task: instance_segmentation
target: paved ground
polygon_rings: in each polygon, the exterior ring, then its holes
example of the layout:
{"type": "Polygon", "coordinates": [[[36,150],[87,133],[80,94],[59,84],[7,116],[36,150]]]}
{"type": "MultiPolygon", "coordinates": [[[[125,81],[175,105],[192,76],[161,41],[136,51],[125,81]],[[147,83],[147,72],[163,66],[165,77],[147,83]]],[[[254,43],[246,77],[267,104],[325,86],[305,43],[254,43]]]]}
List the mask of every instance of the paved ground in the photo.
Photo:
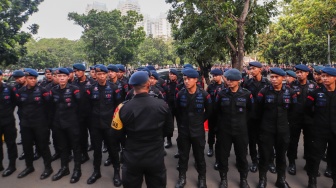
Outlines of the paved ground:
{"type": "MultiPolygon", "coordinates": [[[[22,179],[18,179],[17,176],[25,167],[24,161],[17,160],[17,171],[10,176],[5,178],[0,175],[0,187],[20,188],[24,187],[26,188],[39,187],[58,188],[60,187],[64,188],[71,187],[114,187],[112,182],[113,170],[112,166],[106,167],[102,166],[102,178],[92,185],[87,185],[86,182],[93,170],[92,159],[93,152],[89,153],[91,159],[89,161],[82,165],[82,176],[79,182],[75,184],[69,184],[71,174],[58,181],[54,182],[49,178],[45,180],[40,180],[39,177],[43,170],[43,162],[42,158],[34,162],[35,172],[22,179]]],[[[297,175],[295,176],[287,175],[287,181],[292,188],[302,188],[307,187],[308,178],[303,168],[305,162],[302,158],[302,152],[303,150],[302,143],[300,143],[299,152],[299,158],[297,161],[297,175]]],[[[173,156],[177,149],[175,140],[173,140],[173,147],[167,150],[167,155],[165,159],[167,170],[167,188],[173,188],[178,178],[178,171],[176,170],[177,160],[173,156]]],[[[214,157],[210,158],[206,156],[207,170],[207,184],[209,188],[217,187],[220,180],[218,172],[213,169],[214,157]]],[[[229,163],[230,167],[228,175],[229,181],[229,187],[239,187],[239,174],[235,166],[235,157],[234,152],[232,149],[229,163]]],[[[189,161],[189,169],[187,173],[187,183],[186,188],[190,188],[197,187],[197,173],[193,165],[195,160],[192,157],[189,161]]],[[[330,188],[332,185],[332,180],[322,175],[318,180],[318,188],[330,188]]],[[[250,187],[256,187],[258,180],[258,173],[249,173],[248,180],[250,187]]],[[[275,187],[274,184],[276,180],[276,175],[274,174],[268,173],[268,187],[275,187]]],[[[60,169],[60,159],[52,163],[54,174],[60,169]]],[[[4,146],[4,154],[5,158],[3,162],[5,168],[7,167],[8,163],[5,143],[4,146]]],[[[326,163],[322,161],[320,171],[323,175],[325,169],[326,163]]],[[[20,155],[22,151],[22,146],[18,146],[19,154],[20,155]]],[[[103,160],[107,159],[107,154],[103,154],[103,160]]],[[[73,162],[70,163],[70,168],[73,169],[73,162]]],[[[174,136],[176,139],[177,133],[175,130],[174,136]]],[[[21,139],[19,135],[17,140],[21,139]]]]}

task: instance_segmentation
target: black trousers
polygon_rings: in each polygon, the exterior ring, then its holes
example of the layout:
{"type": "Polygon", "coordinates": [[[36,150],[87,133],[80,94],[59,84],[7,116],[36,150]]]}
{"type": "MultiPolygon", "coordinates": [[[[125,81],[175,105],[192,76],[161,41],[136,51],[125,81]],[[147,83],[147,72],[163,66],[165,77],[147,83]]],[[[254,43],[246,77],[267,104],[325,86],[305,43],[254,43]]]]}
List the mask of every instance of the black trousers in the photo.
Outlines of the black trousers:
{"type": "Polygon", "coordinates": [[[53,130],[55,134],[60,151],[61,155],[61,166],[68,166],[70,153],[69,151],[73,151],[75,166],[75,168],[80,168],[81,160],[80,136],[80,128],[78,127],[74,127],[62,128],[54,127],[53,130]]]}
{"type": "Polygon", "coordinates": [[[205,142],[205,135],[200,137],[191,137],[180,135],[179,135],[177,139],[177,142],[180,156],[178,161],[179,167],[179,171],[183,173],[187,171],[188,167],[189,154],[190,152],[191,147],[192,147],[198,173],[201,175],[205,176],[206,174],[206,165],[204,156],[205,142]]]}
{"type": "Polygon", "coordinates": [[[219,170],[221,172],[227,173],[229,169],[228,166],[228,160],[229,158],[232,145],[233,144],[236,156],[236,162],[238,170],[241,173],[247,173],[248,171],[247,151],[248,141],[248,137],[247,133],[238,135],[232,135],[228,133],[222,132],[217,135],[219,135],[218,144],[219,154],[216,156],[220,157],[218,158],[219,170]]]}
{"type": "Polygon", "coordinates": [[[217,121],[216,117],[211,116],[211,117],[208,118],[208,142],[209,146],[211,146],[215,144],[216,134],[217,130],[216,129],[216,119],[217,121]]]}
{"type": "MultiPolygon", "coordinates": [[[[87,117],[83,118],[79,121],[80,131],[80,142],[81,150],[83,154],[87,153],[87,151],[89,144],[89,132],[90,122],[90,118],[88,114],[87,117]]],[[[92,142],[92,137],[91,139],[91,144],[92,142]]]]}
{"type": "MultiPolygon", "coordinates": [[[[175,107],[173,106],[175,105],[169,105],[169,109],[170,109],[173,120],[174,120],[175,117],[176,121],[177,123],[177,119],[176,119],[177,115],[177,111],[175,107]]],[[[167,135],[167,138],[169,138],[173,137],[173,133],[169,135],[167,135]]]]}
{"type": "Polygon", "coordinates": [[[23,150],[25,154],[25,158],[26,166],[28,167],[33,166],[34,154],[34,150],[33,148],[34,144],[35,144],[44,161],[44,164],[46,168],[51,168],[51,154],[49,146],[49,136],[50,132],[48,127],[43,125],[39,125],[41,126],[27,127],[21,127],[21,134],[22,140],[23,150]]]}
{"type": "Polygon", "coordinates": [[[257,162],[258,158],[257,159],[258,152],[257,148],[259,135],[260,130],[259,132],[261,121],[261,120],[251,118],[251,119],[248,120],[248,129],[249,145],[249,149],[250,155],[252,162],[257,162]]]}
{"type": "Polygon", "coordinates": [[[274,133],[266,132],[262,131],[259,136],[259,142],[260,159],[259,164],[260,174],[266,175],[266,174],[268,170],[268,166],[273,158],[274,152],[273,147],[274,147],[276,154],[276,163],[277,171],[278,175],[285,175],[286,169],[286,154],[288,146],[290,139],[290,134],[289,132],[281,133],[274,133]]]}
{"type": "MultiPolygon", "coordinates": [[[[2,123],[0,126],[0,138],[2,134],[3,136],[4,134],[4,139],[7,147],[8,159],[14,161],[16,160],[18,156],[18,152],[16,142],[17,134],[17,130],[15,126],[15,122],[11,122],[13,123],[3,125],[2,123]]],[[[2,137],[0,143],[1,143],[0,150],[0,162],[4,159],[3,152],[3,146],[2,137]]]]}
{"type": "MultiPolygon", "coordinates": [[[[300,139],[301,132],[302,132],[304,136],[303,141],[304,139],[304,143],[307,143],[310,137],[308,133],[308,131],[306,131],[309,125],[306,124],[302,121],[298,122],[291,122],[290,125],[291,129],[290,130],[290,141],[287,153],[288,160],[291,162],[291,161],[295,161],[295,159],[297,159],[298,148],[298,144],[300,139]]],[[[309,146],[308,148],[305,144],[304,147],[304,156],[310,155],[309,154],[309,146]]]]}
{"type": "Polygon", "coordinates": [[[102,144],[103,140],[104,142],[107,146],[107,147],[110,159],[111,157],[112,163],[114,168],[120,168],[119,154],[118,153],[119,148],[112,148],[112,144],[111,129],[109,128],[105,129],[95,128],[92,125],[90,129],[90,134],[92,138],[93,143],[94,154],[94,158],[93,162],[95,171],[96,170],[100,170],[101,163],[102,159],[102,144]]]}
{"type": "Polygon", "coordinates": [[[325,150],[328,144],[328,152],[330,152],[330,155],[331,159],[329,164],[332,171],[333,180],[336,181],[336,170],[336,135],[331,133],[329,134],[331,135],[322,137],[323,136],[314,135],[308,145],[314,152],[311,152],[309,156],[306,156],[307,162],[307,175],[311,177],[317,177],[320,162],[322,158],[325,153],[325,150]]]}
{"type": "MultiPolygon", "coordinates": [[[[141,188],[143,180],[145,177],[145,181],[148,188],[166,188],[167,175],[166,174],[166,168],[164,162],[164,155],[162,154],[163,155],[159,158],[147,159],[144,160],[151,162],[144,162],[142,161],[143,159],[133,159],[134,162],[129,162],[127,156],[122,167],[122,175],[123,187],[126,188],[141,188]]],[[[127,155],[127,153],[125,150],[125,155],[127,155]]]]}

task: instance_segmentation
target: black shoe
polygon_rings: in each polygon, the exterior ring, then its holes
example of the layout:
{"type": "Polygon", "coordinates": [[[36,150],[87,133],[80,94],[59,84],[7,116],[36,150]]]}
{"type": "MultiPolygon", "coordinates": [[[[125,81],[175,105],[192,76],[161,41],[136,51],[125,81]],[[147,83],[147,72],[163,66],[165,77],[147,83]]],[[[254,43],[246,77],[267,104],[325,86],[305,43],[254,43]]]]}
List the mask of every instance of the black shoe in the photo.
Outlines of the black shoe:
{"type": "Polygon", "coordinates": [[[123,184],[122,183],[120,176],[120,168],[115,168],[114,173],[113,179],[113,183],[115,187],[119,187],[123,184]]]}
{"type": "Polygon", "coordinates": [[[87,149],[88,152],[93,150],[93,146],[91,145],[89,145],[87,149]]]}
{"type": "Polygon", "coordinates": [[[257,188],[266,188],[267,184],[267,179],[265,178],[261,178],[259,181],[258,186],[257,184],[257,188]]]}
{"type": "Polygon", "coordinates": [[[219,169],[218,165],[219,166],[218,162],[215,162],[214,167],[215,170],[218,170],[219,169]]]}
{"type": "Polygon", "coordinates": [[[168,139],[164,146],[165,148],[169,148],[172,147],[172,142],[169,140],[168,139]]]}
{"type": "Polygon", "coordinates": [[[252,162],[252,164],[249,169],[251,171],[249,172],[256,173],[258,170],[258,163],[256,162],[252,162]]]}
{"type": "Polygon", "coordinates": [[[19,172],[18,178],[22,178],[35,171],[34,167],[32,166],[30,167],[28,167],[20,173],[19,172]]]}
{"type": "Polygon", "coordinates": [[[42,180],[47,178],[53,173],[53,169],[51,168],[46,168],[42,174],[41,173],[40,179],[42,180]]]}
{"type": "Polygon", "coordinates": [[[183,188],[186,184],[186,178],[185,174],[180,174],[179,177],[178,181],[175,186],[175,188],[183,188]]]}
{"type": "Polygon", "coordinates": [[[324,176],[330,178],[332,178],[332,172],[330,168],[328,166],[324,173],[324,176]]]}
{"type": "Polygon", "coordinates": [[[174,156],[174,158],[179,158],[180,155],[178,151],[174,156]]]}
{"type": "Polygon", "coordinates": [[[296,167],[295,163],[289,163],[288,169],[288,173],[291,175],[296,175],[296,167]]]}
{"type": "Polygon", "coordinates": [[[54,161],[60,158],[60,154],[59,153],[55,153],[51,158],[52,161],[54,161]]]}
{"type": "Polygon", "coordinates": [[[274,174],[276,173],[276,168],[273,162],[269,164],[269,171],[274,174]]]}
{"type": "Polygon", "coordinates": [[[86,154],[82,154],[81,160],[81,164],[83,164],[89,160],[90,158],[88,154],[89,153],[84,153],[86,154]]]}
{"type": "Polygon", "coordinates": [[[75,169],[70,180],[70,183],[74,183],[78,182],[82,174],[81,175],[81,170],[77,170],[75,169]]]}
{"type": "Polygon", "coordinates": [[[106,146],[104,145],[103,149],[102,150],[103,153],[106,153],[108,150],[106,146]]]}
{"type": "Polygon", "coordinates": [[[16,171],[16,168],[14,167],[9,166],[3,173],[2,176],[5,177],[9,176],[14,172],[16,171]]]}
{"type": "Polygon", "coordinates": [[[327,162],[327,154],[325,153],[322,159],[324,162],[327,162]]]}
{"type": "Polygon", "coordinates": [[[209,157],[212,157],[214,152],[213,153],[213,149],[209,149],[207,153],[208,158],[209,157]]]}
{"type": "Polygon", "coordinates": [[[308,188],[317,188],[317,184],[316,177],[309,177],[308,186],[308,188]]]}
{"type": "Polygon", "coordinates": [[[220,173],[221,180],[219,186],[219,188],[228,188],[228,184],[227,173],[220,173]]]}
{"type": "Polygon", "coordinates": [[[73,158],[73,155],[70,155],[68,159],[69,164],[72,160],[73,158]]]}
{"type": "Polygon", "coordinates": [[[59,172],[52,177],[52,181],[56,181],[62,178],[62,177],[70,174],[69,168],[67,167],[63,167],[58,171],[59,172]]]}
{"type": "Polygon", "coordinates": [[[23,151],[21,155],[20,155],[18,159],[20,160],[24,160],[25,159],[25,155],[23,151]]]}
{"type": "Polygon", "coordinates": [[[33,159],[34,161],[39,159],[41,157],[39,153],[37,152],[35,152],[34,155],[33,159]]]}
{"type": "Polygon", "coordinates": [[[204,177],[200,178],[198,180],[198,188],[207,188],[206,182],[206,178],[204,177]]]}
{"type": "Polygon", "coordinates": [[[91,175],[87,181],[87,184],[92,184],[96,182],[100,177],[101,179],[101,175],[100,171],[94,171],[92,175],[91,175]]]}
{"type": "MultiPolygon", "coordinates": [[[[318,171],[317,177],[320,177],[321,175],[322,174],[318,171]]],[[[307,166],[305,165],[303,169],[306,171],[307,171],[307,166]]]]}
{"type": "Polygon", "coordinates": [[[276,187],[281,188],[290,188],[289,184],[285,181],[285,177],[281,177],[277,179],[276,184],[275,182],[276,187]]]}
{"type": "Polygon", "coordinates": [[[109,156],[105,162],[104,161],[104,166],[110,166],[112,163],[112,161],[110,157],[109,156]]]}
{"type": "Polygon", "coordinates": [[[18,143],[17,141],[17,145],[22,145],[22,141],[21,139],[18,143]]]}

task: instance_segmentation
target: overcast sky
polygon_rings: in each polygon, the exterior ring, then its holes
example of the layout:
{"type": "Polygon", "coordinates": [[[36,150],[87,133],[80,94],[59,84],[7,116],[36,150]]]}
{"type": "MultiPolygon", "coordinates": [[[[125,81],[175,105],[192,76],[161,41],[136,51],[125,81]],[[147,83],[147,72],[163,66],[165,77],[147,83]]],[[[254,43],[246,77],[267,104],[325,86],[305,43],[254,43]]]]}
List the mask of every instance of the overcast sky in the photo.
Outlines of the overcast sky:
{"type": "MultiPolygon", "coordinates": [[[[84,13],[87,6],[87,4],[91,4],[95,2],[105,3],[109,11],[117,8],[119,0],[44,0],[39,6],[39,11],[31,16],[28,22],[24,25],[22,29],[26,31],[27,26],[35,23],[39,25],[40,27],[37,35],[33,35],[35,39],[46,38],[67,38],[73,40],[79,39],[83,30],[80,26],[74,24],[74,22],[67,19],[68,12],[76,12],[81,14],[84,13]]],[[[138,0],[142,13],[150,15],[153,18],[158,17],[160,14],[169,11],[170,5],[165,3],[165,0],[138,0]]]]}

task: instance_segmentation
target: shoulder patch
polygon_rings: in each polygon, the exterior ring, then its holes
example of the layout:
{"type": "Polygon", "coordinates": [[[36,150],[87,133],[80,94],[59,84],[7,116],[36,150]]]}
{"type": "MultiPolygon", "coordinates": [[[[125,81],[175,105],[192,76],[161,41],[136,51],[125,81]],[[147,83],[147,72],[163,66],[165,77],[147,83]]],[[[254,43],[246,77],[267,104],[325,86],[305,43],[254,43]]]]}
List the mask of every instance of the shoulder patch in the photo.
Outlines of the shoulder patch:
{"type": "Polygon", "coordinates": [[[125,103],[120,103],[122,104],[119,104],[115,110],[113,117],[112,124],[111,122],[111,127],[116,130],[121,130],[123,128],[123,124],[120,118],[119,112],[122,107],[124,104],[125,103]]]}

